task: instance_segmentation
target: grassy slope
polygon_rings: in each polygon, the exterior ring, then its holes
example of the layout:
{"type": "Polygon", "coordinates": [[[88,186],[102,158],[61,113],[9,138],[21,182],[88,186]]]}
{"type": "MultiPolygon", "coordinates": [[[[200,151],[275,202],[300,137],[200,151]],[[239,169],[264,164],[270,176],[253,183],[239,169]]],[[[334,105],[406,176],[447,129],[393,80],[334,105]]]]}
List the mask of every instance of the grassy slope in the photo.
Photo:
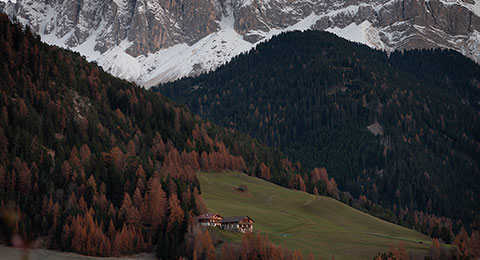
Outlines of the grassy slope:
{"type": "MultiPolygon", "coordinates": [[[[325,259],[331,259],[333,254],[337,260],[346,259],[372,259],[379,252],[386,252],[391,245],[403,243],[408,250],[418,257],[427,253],[429,246],[430,238],[418,232],[389,223],[359,211],[328,197],[318,196],[284,188],[262,180],[238,173],[226,172],[228,173],[199,173],[198,176],[201,184],[202,195],[210,212],[216,212],[224,216],[247,215],[255,220],[254,230],[268,234],[271,240],[277,244],[284,244],[291,249],[300,248],[306,256],[310,250],[316,255],[320,255],[325,259]],[[238,192],[235,188],[242,184],[248,186],[248,193],[238,192]]],[[[228,235],[229,240],[241,239],[239,235],[228,235]]]]}

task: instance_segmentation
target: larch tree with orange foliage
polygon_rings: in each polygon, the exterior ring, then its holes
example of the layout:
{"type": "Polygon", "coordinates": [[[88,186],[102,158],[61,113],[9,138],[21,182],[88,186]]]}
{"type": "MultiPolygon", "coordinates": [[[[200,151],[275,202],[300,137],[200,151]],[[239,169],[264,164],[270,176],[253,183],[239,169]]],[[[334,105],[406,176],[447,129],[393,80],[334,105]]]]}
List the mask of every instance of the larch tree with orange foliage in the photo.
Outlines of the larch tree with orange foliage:
{"type": "Polygon", "coordinates": [[[180,205],[178,198],[176,194],[172,194],[169,196],[168,203],[168,207],[169,213],[167,226],[167,230],[172,230],[173,226],[182,222],[184,217],[184,213],[180,205]]]}
{"type": "Polygon", "coordinates": [[[148,215],[144,217],[146,217],[150,222],[153,228],[155,229],[159,226],[164,224],[165,218],[167,214],[167,204],[166,195],[162,188],[159,179],[154,176],[149,179],[148,184],[148,189],[146,197],[147,204],[148,210],[148,215]]]}
{"type": "Polygon", "coordinates": [[[262,162],[259,168],[260,174],[259,172],[260,176],[259,177],[266,180],[270,180],[271,176],[270,168],[264,163],[262,162]]]}
{"type": "Polygon", "coordinates": [[[289,186],[290,188],[303,191],[305,192],[306,191],[306,187],[305,183],[303,179],[300,175],[301,174],[295,174],[290,181],[289,186]]]}
{"type": "Polygon", "coordinates": [[[120,212],[127,224],[137,225],[140,221],[140,215],[137,208],[133,205],[130,195],[126,192],[125,191],[124,196],[120,210],[120,212]]]}

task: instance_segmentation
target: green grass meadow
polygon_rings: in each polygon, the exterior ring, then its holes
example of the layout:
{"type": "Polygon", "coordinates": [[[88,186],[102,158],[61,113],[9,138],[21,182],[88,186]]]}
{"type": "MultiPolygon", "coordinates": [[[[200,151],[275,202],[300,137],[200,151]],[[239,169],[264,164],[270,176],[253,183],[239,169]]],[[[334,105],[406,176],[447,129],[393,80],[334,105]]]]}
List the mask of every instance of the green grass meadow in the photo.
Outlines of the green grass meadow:
{"type": "MultiPolygon", "coordinates": [[[[260,232],[267,235],[276,245],[283,244],[290,249],[301,249],[305,258],[311,249],[316,259],[320,256],[325,260],[331,260],[333,255],[336,260],[349,259],[373,259],[380,252],[386,252],[393,245],[403,244],[415,259],[422,259],[428,252],[431,240],[429,237],[420,233],[382,220],[369,215],[331,198],[323,196],[316,196],[302,192],[284,188],[257,178],[251,177],[241,173],[229,172],[222,173],[198,173],[202,191],[202,195],[210,212],[216,212],[224,216],[248,215],[255,220],[254,232],[260,232]],[[242,192],[237,189],[241,185],[247,185],[247,192],[242,192]]],[[[241,241],[241,234],[224,234],[227,232],[219,232],[219,236],[230,241],[241,241]]]]}

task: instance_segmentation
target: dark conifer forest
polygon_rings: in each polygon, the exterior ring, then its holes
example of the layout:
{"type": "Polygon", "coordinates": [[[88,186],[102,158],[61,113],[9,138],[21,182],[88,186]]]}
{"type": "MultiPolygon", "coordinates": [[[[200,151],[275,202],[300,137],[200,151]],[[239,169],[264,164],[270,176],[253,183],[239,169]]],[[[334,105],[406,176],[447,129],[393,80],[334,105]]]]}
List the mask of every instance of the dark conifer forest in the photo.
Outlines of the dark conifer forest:
{"type": "Polygon", "coordinates": [[[387,54],[362,45],[346,41],[326,32],[308,31],[285,33],[234,59],[229,63],[210,73],[158,86],[156,90],[181,103],[187,104],[192,111],[216,123],[242,131],[280,149],[294,161],[299,161],[307,169],[324,166],[340,189],[348,192],[355,198],[369,199],[393,211],[395,218],[382,213],[382,217],[422,231],[450,242],[452,237],[447,230],[453,227],[455,233],[460,226],[478,228],[480,207],[480,67],[457,52],[445,50],[414,50],[387,54]],[[448,223],[443,225],[434,224],[440,222],[448,223]]]}

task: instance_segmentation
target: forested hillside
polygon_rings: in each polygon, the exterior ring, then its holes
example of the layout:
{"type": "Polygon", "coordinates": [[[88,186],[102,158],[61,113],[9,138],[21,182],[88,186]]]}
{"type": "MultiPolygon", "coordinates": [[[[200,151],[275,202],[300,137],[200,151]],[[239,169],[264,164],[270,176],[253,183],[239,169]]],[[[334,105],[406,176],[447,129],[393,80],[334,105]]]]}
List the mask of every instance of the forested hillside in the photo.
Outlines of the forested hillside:
{"type": "Polygon", "coordinates": [[[393,53],[388,57],[385,53],[343,40],[329,33],[308,31],[283,34],[245,54],[241,55],[217,70],[194,78],[188,78],[160,86],[156,89],[177,101],[188,105],[192,111],[216,123],[246,132],[270,145],[278,147],[292,159],[300,161],[306,168],[325,167],[341,189],[349,192],[356,198],[362,195],[394,211],[398,217],[398,222],[419,229],[428,234],[448,240],[450,236],[436,223],[444,221],[450,228],[460,221],[469,228],[480,212],[480,66],[456,52],[443,50],[417,50],[393,53]],[[432,215],[448,217],[452,220],[437,218],[432,215]]]}
{"type": "Polygon", "coordinates": [[[0,136],[0,242],[22,247],[37,245],[40,240],[47,248],[100,256],[124,255],[157,249],[157,256],[164,259],[173,259],[181,255],[191,257],[195,239],[185,240],[193,217],[206,211],[198,181],[194,172],[199,170],[210,171],[236,170],[251,173],[272,171],[279,180],[288,179],[295,174],[284,169],[282,164],[289,163],[279,152],[262,145],[250,137],[232,130],[220,128],[199,119],[183,107],[176,105],[162,96],[111,76],[94,64],[87,62],[78,54],[41,43],[39,38],[17,24],[12,24],[5,15],[0,15],[0,136]]]}

